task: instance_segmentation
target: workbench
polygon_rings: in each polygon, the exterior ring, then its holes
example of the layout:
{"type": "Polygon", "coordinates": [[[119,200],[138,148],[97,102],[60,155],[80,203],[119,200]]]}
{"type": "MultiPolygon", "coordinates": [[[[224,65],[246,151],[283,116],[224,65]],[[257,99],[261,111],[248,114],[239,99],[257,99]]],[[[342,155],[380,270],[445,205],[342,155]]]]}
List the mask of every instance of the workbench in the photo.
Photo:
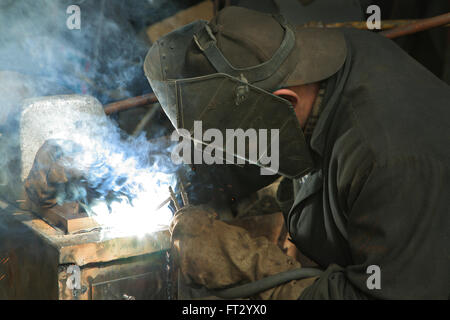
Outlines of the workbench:
{"type": "Polygon", "coordinates": [[[140,237],[132,236],[115,236],[100,228],[69,234],[56,227],[51,225],[35,214],[1,201],[0,206],[0,260],[6,258],[7,262],[0,266],[0,271],[4,276],[0,283],[0,299],[59,299],[63,300],[114,299],[166,299],[170,294],[167,288],[170,280],[167,270],[167,252],[170,246],[170,235],[167,229],[140,237]],[[81,285],[79,289],[68,286],[68,278],[74,276],[73,267],[80,269],[81,285]]]}

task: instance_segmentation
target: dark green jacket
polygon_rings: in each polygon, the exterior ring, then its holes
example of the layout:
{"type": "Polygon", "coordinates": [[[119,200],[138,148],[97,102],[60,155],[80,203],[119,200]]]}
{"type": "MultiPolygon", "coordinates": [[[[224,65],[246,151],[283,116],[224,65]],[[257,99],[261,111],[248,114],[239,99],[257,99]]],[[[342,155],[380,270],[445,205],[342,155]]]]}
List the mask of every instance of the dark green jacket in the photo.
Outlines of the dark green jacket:
{"type": "MultiPolygon", "coordinates": [[[[301,295],[302,299],[363,299],[368,298],[391,299],[450,299],[450,88],[409,56],[392,41],[366,31],[344,30],[348,48],[348,56],[342,69],[327,81],[323,109],[310,142],[317,168],[303,182],[295,181],[294,196],[291,182],[280,190],[280,199],[286,205],[285,218],[292,239],[301,252],[317,262],[325,271],[321,277],[301,295]],[[372,274],[366,272],[371,264],[380,267],[380,289],[368,289],[367,282],[372,274]]],[[[211,171],[211,165],[204,170],[212,174],[213,185],[222,185],[220,192],[207,192],[208,200],[214,194],[237,199],[272,182],[277,176],[260,176],[258,167],[248,166],[242,169],[231,165],[222,165],[211,171]]]]}
{"type": "Polygon", "coordinates": [[[345,30],[349,54],[343,68],[328,81],[323,109],[310,142],[318,168],[301,183],[297,180],[294,206],[285,217],[292,240],[301,251],[326,269],[323,275],[301,295],[305,299],[349,299],[370,298],[393,299],[450,299],[450,88],[405,53],[393,42],[378,35],[363,31],[345,30]],[[371,275],[366,269],[373,264],[380,267],[381,289],[369,289],[366,283],[371,275]]]}

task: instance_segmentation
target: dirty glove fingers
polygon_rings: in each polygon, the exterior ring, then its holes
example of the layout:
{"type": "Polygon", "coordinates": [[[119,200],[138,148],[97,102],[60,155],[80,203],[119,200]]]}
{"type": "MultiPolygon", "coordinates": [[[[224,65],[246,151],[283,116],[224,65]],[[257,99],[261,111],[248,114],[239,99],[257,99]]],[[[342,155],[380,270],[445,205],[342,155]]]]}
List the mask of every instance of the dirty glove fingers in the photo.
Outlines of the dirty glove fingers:
{"type": "Polygon", "coordinates": [[[178,252],[178,262],[183,275],[197,283],[211,289],[221,288],[232,285],[254,281],[270,275],[300,267],[300,263],[283,253],[279,247],[264,237],[251,238],[248,232],[244,229],[210,217],[205,211],[191,211],[180,215],[172,228],[172,238],[174,247],[178,252]]]}
{"type": "Polygon", "coordinates": [[[182,208],[176,212],[169,226],[169,230],[173,237],[175,232],[181,234],[196,234],[202,230],[210,221],[218,218],[218,215],[212,210],[204,206],[188,206],[182,208]]]}

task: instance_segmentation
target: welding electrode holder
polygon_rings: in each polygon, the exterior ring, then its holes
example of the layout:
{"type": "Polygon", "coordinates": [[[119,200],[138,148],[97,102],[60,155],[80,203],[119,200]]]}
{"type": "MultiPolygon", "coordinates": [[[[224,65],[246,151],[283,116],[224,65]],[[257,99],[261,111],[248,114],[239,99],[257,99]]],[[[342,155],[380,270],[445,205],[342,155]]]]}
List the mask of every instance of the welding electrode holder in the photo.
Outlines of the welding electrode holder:
{"type": "MultiPolygon", "coordinates": [[[[174,206],[176,211],[175,210],[174,216],[176,216],[179,211],[183,208],[189,205],[189,200],[184,186],[182,182],[180,182],[180,188],[179,192],[181,195],[183,205],[181,208],[177,200],[176,194],[173,190],[172,186],[168,186],[170,197],[167,199],[158,206],[158,209],[170,202],[172,202],[174,206]]],[[[167,261],[167,296],[170,301],[172,298],[172,288],[171,277],[172,279],[171,273],[177,273],[178,268],[174,267],[172,254],[171,251],[173,251],[173,246],[167,253],[166,257],[167,261]]]]}
{"type": "Polygon", "coordinates": [[[170,202],[172,202],[175,208],[175,213],[174,215],[183,208],[190,205],[189,199],[186,191],[184,186],[182,182],[180,182],[180,191],[178,192],[181,196],[182,202],[183,205],[181,207],[176,197],[176,194],[171,186],[169,186],[169,191],[170,197],[165,201],[170,202]]]}
{"type": "MultiPolygon", "coordinates": [[[[174,203],[174,207],[176,204],[179,207],[178,203],[176,199],[176,195],[182,193],[182,198],[184,205],[185,206],[190,204],[187,194],[185,191],[185,187],[181,182],[180,187],[180,191],[176,192],[175,193],[171,187],[169,187],[169,192],[170,196],[157,206],[156,210],[160,209],[172,201],[174,203]]],[[[192,184],[187,182],[186,186],[190,186],[192,184]]]]}

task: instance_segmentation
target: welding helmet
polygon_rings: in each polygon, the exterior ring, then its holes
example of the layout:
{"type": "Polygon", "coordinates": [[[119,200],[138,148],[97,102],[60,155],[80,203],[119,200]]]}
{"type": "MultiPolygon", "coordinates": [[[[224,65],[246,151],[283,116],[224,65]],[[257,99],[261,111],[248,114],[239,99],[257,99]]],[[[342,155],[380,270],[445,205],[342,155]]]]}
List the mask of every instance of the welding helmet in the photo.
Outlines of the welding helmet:
{"type": "MultiPolygon", "coordinates": [[[[271,93],[279,88],[316,82],[326,79],[338,71],[344,62],[347,52],[344,38],[339,31],[320,28],[293,28],[281,15],[270,15],[238,7],[227,7],[209,22],[200,20],[189,24],[166,35],[153,44],[146,57],[144,64],[144,70],[152,88],[167,116],[177,130],[185,129],[193,133],[194,121],[202,121],[203,130],[219,129],[225,137],[226,129],[265,129],[269,130],[277,129],[279,136],[279,168],[277,173],[292,178],[297,178],[307,173],[313,165],[309,149],[293,108],[290,102],[271,93]]],[[[252,162],[247,149],[245,160],[264,167],[259,158],[252,162]]],[[[258,150],[258,156],[267,155],[270,147],[269,142],[264,150],[258,150]]]]}

